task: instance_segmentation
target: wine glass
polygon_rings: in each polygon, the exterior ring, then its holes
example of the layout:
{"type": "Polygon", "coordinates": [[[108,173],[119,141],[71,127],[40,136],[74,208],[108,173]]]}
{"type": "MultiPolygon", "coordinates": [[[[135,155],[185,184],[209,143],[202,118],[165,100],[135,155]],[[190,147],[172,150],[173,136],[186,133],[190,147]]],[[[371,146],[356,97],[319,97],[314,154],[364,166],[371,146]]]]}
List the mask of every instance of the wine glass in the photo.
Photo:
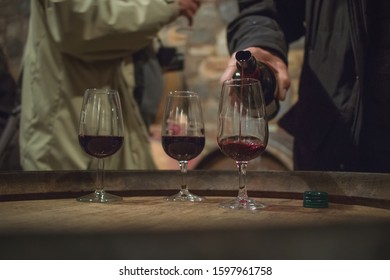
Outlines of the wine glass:
{"type": "Polygon", "coordinates": [[[182,177],[181,188],[179,192],[167,198],[170,201],[189,201],[193,202],[204,201],[203,197],[191,193],[185,180],[188,165],[188,161],[198,156],[204,148],[205,144],[205,134],[203,117],[200,99],[197,93],[189,91],[174,91],[169,93],[167,99],[163,117],[162,128],[162,146],[166,154],[172,158],[178,161],[182,177]]]}
{"type": "Polygon", "coordinates": [[[119,94],[116,90],[102,89],[87,89],[84,94],[80,117],[79,128],[79,142],[84,151],[89,155],[98,159],[98,163],[95,192],[76,199],[82,202],[112,202],[121,200],[121,197],[105,192],[104,187],[104,158],[108,157],[114,154],[121,148],[124,139],[123,132],[123,118],[119,94]]]}
{"type": "Polygon", "coordinates": [[[217,142],[222,152],[229,157],[236,161],[239,174],[239,187],[238,196],[233,200],[221,204],[222,208],[255,210],[265,208],[264,204],[248,197],[246,182],[246,168],[249,161],[261,155],[267,146],[268,138],[268,125],[264,99],[259,80],[248,78],[243,79],[231,79],[224,82],[222,88],[218,112],[217,142]]]}

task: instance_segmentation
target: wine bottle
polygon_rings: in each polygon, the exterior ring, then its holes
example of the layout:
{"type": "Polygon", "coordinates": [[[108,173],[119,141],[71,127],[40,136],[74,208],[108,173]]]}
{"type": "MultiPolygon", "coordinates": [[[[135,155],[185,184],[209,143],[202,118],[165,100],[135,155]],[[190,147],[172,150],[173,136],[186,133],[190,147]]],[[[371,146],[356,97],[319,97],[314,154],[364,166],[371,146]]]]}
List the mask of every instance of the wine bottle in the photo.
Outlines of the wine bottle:
{"type": "Polygon", "coordinates": [[[256,60],[250,51],[238,51],[235,56],[236,60],[237,71],[234,73],[232,78],[236,79],[247,78],[253,78],[259,80],[261,84],[266,105],[266,109],[268,120],[273,119],[277,114],[280,108],[279,102],[276,98],[277,85],[277,81],[274,73],[272,69],[266,64],[256,60]]]}

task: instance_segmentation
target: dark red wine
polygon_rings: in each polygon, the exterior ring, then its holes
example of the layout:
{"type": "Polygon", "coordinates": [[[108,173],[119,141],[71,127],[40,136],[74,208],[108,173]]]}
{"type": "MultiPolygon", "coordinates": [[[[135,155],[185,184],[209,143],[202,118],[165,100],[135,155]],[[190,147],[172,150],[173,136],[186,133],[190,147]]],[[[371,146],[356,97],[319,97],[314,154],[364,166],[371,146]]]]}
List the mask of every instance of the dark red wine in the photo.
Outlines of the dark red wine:
{"type": "Polygon", "coordinates": [[[162,136],[162,146],[166,154],[175,159],[179,161],[188,161],[194,158],[200,154],[204,148],[205,144],[205,136],[162,136]]]}
{"type": "Polygon", "coordinates": [[[237,161],[249,161],[261,155],[266,148],[263,142],[259,138],[250,136],[233,136],[218,140],[218,144],[223,153],[233,159],[237,161]]]}
{"type": "Polygon", "coordinates": [[[98,158],[102,158],[110,156],[117,152],[121,148],[124,139],[123,136],[99,136],[83,135],[79,135],[79,142],[82,147],[86,153],[90,155],[98,158]]]}

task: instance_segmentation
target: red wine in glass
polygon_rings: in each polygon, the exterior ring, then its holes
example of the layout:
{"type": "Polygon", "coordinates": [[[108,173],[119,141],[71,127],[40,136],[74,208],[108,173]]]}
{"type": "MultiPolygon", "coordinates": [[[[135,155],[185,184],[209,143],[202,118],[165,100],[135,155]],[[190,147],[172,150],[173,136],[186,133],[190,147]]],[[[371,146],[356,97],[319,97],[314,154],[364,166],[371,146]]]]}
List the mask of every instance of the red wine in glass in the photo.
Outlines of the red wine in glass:
{"type": "Polygon", "coordinates": [[[124,141],[123,134],[123,118],[119,94],[116,90],[102,89],[87,89],[84,94],[80,117],[78,137],[80,145],[87,154],[98,159],[98,163],[95,192],[76,199],[82,202],[112,202],[121,200],[121,197],[108,193],[104,189],[104,159],[115,154],[121,147],[124,141]]]}
{"type": "Polygon", "coordinates": [[[238,136],[232,136],[218,140],[218,144],[222,152],[229,157],[237,161],[249,161],[256,158],[262,154],[266,147],[263,142],[259,138],[251,136],[246,136],[242,137],[238,136]]]}
{"type": "Polygon", "coordinates": [[[217,142],[222,152],[229,157],[236,161],[239,173],[239,184],[237,197],[231,201],[221,204],[221,207],[231,209],[238,209],[255,210],[265,208],[264,204],[248,197],[246,182],[246,170],[248,162],[261,155],[266,148],[268,140],[268,126],[266,110],[262,89],[260,83],[257,79],[247,78],[227,80],[223,83],[218,111],[217,142]]]}
{"type": "Polygon", "coordinates": [[[185,180],[188,165],[188,161],[192,160],[200,154],[204,148],[205,144],[205,134],[202,110],[199,96],[197,93],[189,91],[175,91],[169,93],[167,99],[163,116],[162,129],[162,146],[166,154],[172,158],[178,161],[182,179],[181,187],[179,192],[167,198],[170,201],[185,201],[196,202],[203,201],[204,198],[190,192],[187,184],[185,180]]]}
{"type": "Polygon", "coordinates": [[[79,135],[79,142],[82,147],[86,153],[94,157],[98,158],[102,158],[110,156],[116,153],[122,146],[124,137],[122,136],[103,136],[79,135]]]}
{"type": "Polygon", "coordinates": [[[165,152],[168,156],[179,161],[188,161],[196,157],[201,153],[204,148],[205,144],[205,136],[162,136],[162,145],[165,152]]]}

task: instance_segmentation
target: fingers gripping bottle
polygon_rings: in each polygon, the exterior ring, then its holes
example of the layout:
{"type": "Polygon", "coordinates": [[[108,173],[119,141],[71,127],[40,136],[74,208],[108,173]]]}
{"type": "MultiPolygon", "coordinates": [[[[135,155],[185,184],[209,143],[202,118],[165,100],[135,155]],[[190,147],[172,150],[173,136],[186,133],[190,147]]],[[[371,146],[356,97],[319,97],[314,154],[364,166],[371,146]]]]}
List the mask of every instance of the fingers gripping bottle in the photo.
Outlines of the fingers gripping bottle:
{"type": "Polygon", "coordinates": [[[237,71],[234,73],[232,78],[236,79],[247,78],[252,78],[257,79],[260,81],[262,88],[266,105],[266,109],[268,120],[275,118],[280,108],[279,102],[276,98],[277,88],[277,81],[274,73],[272,69],[266,64],[256,60],[250,51],[238,51],[235,56],[236,60],[237,71]]]}

